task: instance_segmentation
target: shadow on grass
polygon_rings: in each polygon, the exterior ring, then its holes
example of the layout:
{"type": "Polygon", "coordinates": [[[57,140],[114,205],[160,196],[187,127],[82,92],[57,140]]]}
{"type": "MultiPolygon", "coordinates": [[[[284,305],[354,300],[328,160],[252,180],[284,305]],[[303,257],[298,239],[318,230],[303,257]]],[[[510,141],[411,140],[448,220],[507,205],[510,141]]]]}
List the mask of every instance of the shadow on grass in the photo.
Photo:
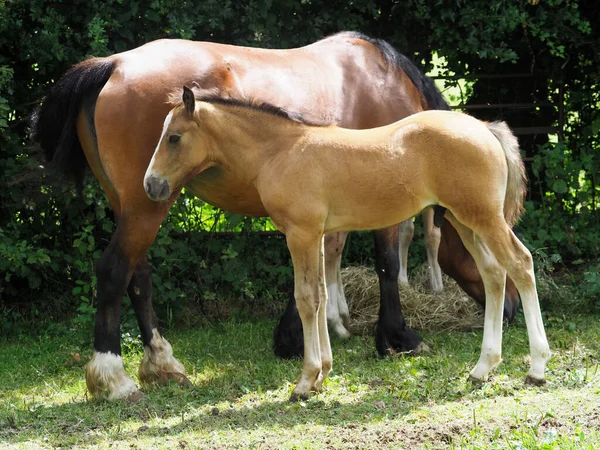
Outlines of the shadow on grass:
{"type": "MultiPolygon", "coordinates": [[[[71,402],[70,398],[82,398],[84,393],[59,400],[66,403],[47,406],[50,401],[23,400],[49,383],[81,386],[84,368],[72,368],[63,373],[53,354],[43,356],[51,348],[33,349],[10,361],[17,375],[8,388],[24,392],[18,404],[6,404],[0,416],[0,439],[11,445],[45,438],[48,445],[96,444],[106,439],[124,440],[165,435],[178,436],[201,429],[204,433],[235,428],[250,430],[256,427],[289,429],[303,424],[356,427],[392,418],[401,418],[431,403],[441,404],[463,400],[511,396],[521,389],[526,370],[527,337],[523,327],[511,327],[506,332],[505,362],[495,373],[496,380],[481,388],[474,387],[466,382],[466,374],[478,356],[481,333],[431,333],[425,336],[435,351],[428,356],[379,359],[374,357],[372,338],[358,336],[347,342],[334,341],[334,376],[327,382],[325,392],[299,404],[291,404],[286,400],[301,369],[301,361],[281,361],[273,358],[270,347],[271,324],[229,324],[208,329],[182,331],[171,337],[176,353],[188,368],[195,387],[187,389],[174,385],[145,388],[146,396],[136,404],[90,401],[71,402]],[[37,373],[36,360],[49,366],[48,372],[32,379],[28,374],[37,373]]],[[[551,342],[572,342],[574,334],[568,327],[548,330],[551,342]]],[[[566,373],[570,370],[569,364],[580,364],[579,356],[572,363],[560,360],[555,366],[566,373]]],[[[576,337],[586,342],[595,338],[594,333],[579,333],[576,337]]],[[[140,362],[138,354],[128,360],[129,368],[140,362]]],[[[569,380],[561,379],[559,385],[569,387],[569,380]]],[[[539,392],[553,390],[552,383],[539,392]]]]}

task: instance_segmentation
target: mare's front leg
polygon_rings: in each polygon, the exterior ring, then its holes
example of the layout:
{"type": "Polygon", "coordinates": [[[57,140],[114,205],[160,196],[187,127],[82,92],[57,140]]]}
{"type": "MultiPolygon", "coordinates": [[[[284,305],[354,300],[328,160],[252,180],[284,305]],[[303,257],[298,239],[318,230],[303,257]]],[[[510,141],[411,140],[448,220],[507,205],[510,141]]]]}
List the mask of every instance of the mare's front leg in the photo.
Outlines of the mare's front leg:
{"type": "Polygon", "coordinates": [[[325,292],[324,275],[318,273],[324,271],[323,265],[319,263],[322,253],[322,234],[295,229],[286,231],[287,244],[291,255],[294,268],[294,290],[297,308],[302,322],[304,341],[304,357],[301,377],[291,396],[290,400],[307,399],[310,392],[318,389],[331,367],[331,352],[328,337],[321,343],[321,338],[327,336],[326,321],[326,314],[320,309],[327,305],[321,303],[320,295],[325,292]],[[323,356],[325,356],[326,367],[323,366],[323,356]],[[320,330],[320,326],[324,327],[324,330],[320,330]]]}
{"type": "Polygon", "coordinates": [[[423,343],[421,338],[406,324],[402,313],[397,282],[399,269],[398,248],[398,225],[384,229],[374,231],[376,267],[376,271],[379,278],[380,292],[380,303],[379,318],[376,331],[376,348],[381,356],[396,352],[407,352],[418,353],[429,350],[427,345],[423,343]]]}
{"type": "Polygon", "coordinates": [[[147,256],[137,265],[130,282],[127,291],[133,306],[139,326],[144,347],[144,355],[138,371],[140,382],[147,384],[155,382],[160,383],[165,383],[171,380],[187,386],[192,384],[185,374],[185,368],[173,355],[172,348],[168,341],[162,337],[158,329],[158,323],[152,302],[152,291],[151,268],[147,261],[147,256]]]}

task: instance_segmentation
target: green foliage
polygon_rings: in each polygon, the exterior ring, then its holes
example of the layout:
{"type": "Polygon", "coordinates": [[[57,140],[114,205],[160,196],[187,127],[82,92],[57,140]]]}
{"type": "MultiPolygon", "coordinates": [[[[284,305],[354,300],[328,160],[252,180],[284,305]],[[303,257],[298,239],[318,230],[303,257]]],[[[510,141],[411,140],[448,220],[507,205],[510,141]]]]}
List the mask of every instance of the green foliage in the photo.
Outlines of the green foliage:
{"type": "MultiPolygon", "coordinates": [[[[560,102],[559,89],[564,86],[567,115],[563,143],[534,143],[524,150],[533,157],[531,197],[519,230],[532,248],[545,248],[548,254],[560,254],[565,264],[597,255],[600,244],[597,231],[599,170],[598,149],[600,73],[597,50],[600,39],[597,2],[547,0],[533,6],[524,0],[517,1],[365,0],[344,3],[319,0],[203,1],[174,0],[82,2],[52,2],[45,0],[17,0],[0,3],[0,312],[0,332],[24,317],[77,315],[79,326],[91,327],[95,299],[94,262],[106,247],[115,224],[103,193],[90,176],[81,198],[55,184],[39,167],[44,162],[27,143],[26,119],[37,102],[71,65],[91,55],[99,56],[125,51],[157,38],[183,38],[264,47],[291,47],[307,44],[336,31],[352,29],[387,40],[427,68],[434,52],[446,61],[439,73],[470,74],[538,70],[547,74],[544,85],[534,92],[544,100],[560,102]]],[[[169,215],[150,252],[155,287],[154,296],[162,317],[172,321],[191,317],[190,309],[215,316],[228,314],[217,299],[226,298],[237,301],[244,309],[269,313],[291,290],[291,272],[288,254],[282,239],[253,236],[250,231],[273,229],[268,221],[246,219],[216,210],[185,194],[169,215]],[[246,232],[238,237],[221,238],[209,233],[216,230],[246,232]]],[[[352,235],[346,261],[372,264],[372,239],[367,233],[352,235]]],[[[411,265],[424,259],[423,243],[418,241],[411,247],[411,265]]],[[[595,290],[597,271],[591,270],[587,276],[590,295],[595,290]]],[[[502,91],[503,98],[514,99],[518,82],[502,91]]],[[[469,83],[466,98],[479,87],[469,83]]]]}

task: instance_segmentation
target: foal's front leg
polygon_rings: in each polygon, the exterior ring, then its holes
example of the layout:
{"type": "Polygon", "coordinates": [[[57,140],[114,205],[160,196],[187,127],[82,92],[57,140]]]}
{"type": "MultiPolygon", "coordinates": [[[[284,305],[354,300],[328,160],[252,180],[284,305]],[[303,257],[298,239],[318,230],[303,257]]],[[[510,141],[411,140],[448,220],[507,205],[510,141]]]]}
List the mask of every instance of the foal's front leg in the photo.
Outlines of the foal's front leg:
{"type": "Polygon", "coordinates": [[[331,353],[327,334],[325,304],[321,305],[320,293],[325,292],[324,279],[324,268],[320,261],[323,253],[322,244],[322,233],[317,234],[296,230],[286,232],[286,240],[291,255],[294,268],[294,290],[297,307],[303,325],[304,345],[304,355],[302,375],[290,398],[291,402],[301,399],[307,399],[310,392],[318,389],[331,367],[331,353]],[[323,367],[322,351],[327,367],[323,367]],[[320,331],[320,325],[325,329],[320,331]],[[324,338],[322,344],[320,337],[324,338]]]}

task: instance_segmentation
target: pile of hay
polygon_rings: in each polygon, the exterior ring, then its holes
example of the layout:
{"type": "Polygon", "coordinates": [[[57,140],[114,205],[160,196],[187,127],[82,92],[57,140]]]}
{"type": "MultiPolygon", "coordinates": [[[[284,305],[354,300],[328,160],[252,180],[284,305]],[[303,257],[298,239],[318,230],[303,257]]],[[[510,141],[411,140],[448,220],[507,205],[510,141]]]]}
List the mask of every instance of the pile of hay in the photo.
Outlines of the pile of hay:
{"type": "MultiPolygon", "coordinates": [[[[429,286],[429,281],[426,267],[424,266],[409,275],[410,286],[399,285],[401,303],[406,322],[411,328],[431,330],[467,330],[483,327],[483,310],[477,303],[465,294],[453,280],[444,275],[444,291],[440,294],[433,294],[429,286]]],[[[350,313],[350,331],[355,334],[373,334],[378,316],[380,298],[378,279],[374,269],[365,267],[349,267],[342,270],[342,279],[350,313]]]]}

